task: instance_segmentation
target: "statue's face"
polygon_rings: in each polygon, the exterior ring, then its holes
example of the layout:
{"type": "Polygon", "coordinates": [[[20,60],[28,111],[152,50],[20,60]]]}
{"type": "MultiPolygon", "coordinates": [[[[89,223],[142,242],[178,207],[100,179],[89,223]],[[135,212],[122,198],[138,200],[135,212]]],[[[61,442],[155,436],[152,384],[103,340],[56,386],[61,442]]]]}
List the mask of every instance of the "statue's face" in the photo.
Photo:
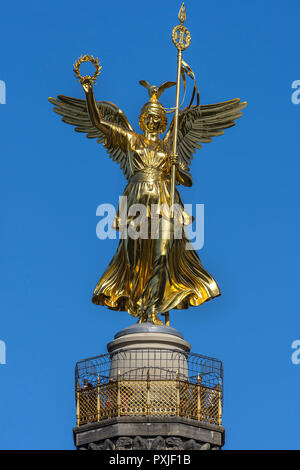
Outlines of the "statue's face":
{"type": "Polygon", "coordinates": [[[145,114],[143,122],[144,122],[145,129],[150,133],[156,133],[160,131],[161,127],[161,116],[158,114],[152,113],[149,113],[145,114]]]}

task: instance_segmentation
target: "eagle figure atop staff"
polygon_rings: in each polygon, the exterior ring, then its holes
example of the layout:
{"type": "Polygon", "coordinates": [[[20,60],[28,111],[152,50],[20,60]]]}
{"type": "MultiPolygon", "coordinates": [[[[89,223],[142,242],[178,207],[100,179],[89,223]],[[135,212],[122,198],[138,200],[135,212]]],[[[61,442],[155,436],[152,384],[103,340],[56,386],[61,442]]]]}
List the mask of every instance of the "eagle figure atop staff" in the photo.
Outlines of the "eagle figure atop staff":
{"type": "MultiPolygon", "coordinates": [[[[146,219],[153,217],[153,207],[157,223],[154,235],[149,223],[147,236],[121,236],[117,250],[110,263],[95,288],[92,299],[95,304],[105,306],[112,310],[126,311],[131,315],[138,318],[138,323],[149,322],[158,325],[164,324],[157,315],[165,315],[165,323],[169,325],[169,310],[174,309],[184,309],[201,304],[220,295],[220,290],[214,278],[204,269],[196,251],[186,247],[190,244],[184,229],[181,237],[175,236],[175,226],[181,223],[185,225],[191,223],[192,218],[186,213],[176,185],[192,186],[191,161],[196,150],[201,148],[201,144],[211,142],[213,137],[222,135],[225,129],[232,127],[246,105],[237,99],[210,105],[199,105],[199,94],[192,69],[183,61],[182,53],[190,44],[190,33],[184,25],[186,18],[185,8],[183,3],[179,13],[180,24],[173,29],[172,40],[177,49],[177,83],[168,81],[158,87],[152,86],[144,80],[139,83],[147,88],[150,99],[142,107],[139,119],[142,134],[135,132],[125,115],[115,104],[105,101],[96,101],[93,86],[100,72],[99,61],[92,56],[81,56],[73,68],[81,83],[85,96],[83,100],[60,95],[56,99],[48,98],[55,106],[54,111],[63,117],[63,122],[73,125],[76,131],[81,132],[103,144],[112,159],[118,163],[126,176],[127,182],[123,195],[128,207],[138,204],[146,208],[146,219]],[[159,101],[162,92],[176,84],[176,100],[173,119],[164,137],[159,137],[167,130],[167,110],[159,101]],[[186,75],[194,80],[194,88],[190,104],[181,111],[179,104],[181,78],[186,88],[186,75]],[[96,73],[92,76],[80,76],[79,68],[82,62],[92,62],[96,73]]],[[[114,228],[121,231],[125,229],[128,235],[138,219],[133,218],[128,210],[124,218],[122,203],[120,202],[114,222],[114,228]]]]}

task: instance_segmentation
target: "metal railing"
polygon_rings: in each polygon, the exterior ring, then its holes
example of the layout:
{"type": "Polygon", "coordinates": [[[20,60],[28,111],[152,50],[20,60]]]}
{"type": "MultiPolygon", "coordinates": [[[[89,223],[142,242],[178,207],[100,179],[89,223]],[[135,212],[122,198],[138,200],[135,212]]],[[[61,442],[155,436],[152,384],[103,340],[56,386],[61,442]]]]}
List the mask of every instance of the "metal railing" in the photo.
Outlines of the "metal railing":
{"type": "Polygon", "coordinates": [[[169,381],[165,380],[158,380],[130,381],[119,378],[118,380],[97,386],[87,386],[77,390],[77,426],[98,422],[108,418],[124,416],[181,416],[207,423],[222,426],[222,400],[220,387],[210,388],[180,380],[169,381]]]}
{"type": "MultiPolygon", "coordinates": [[[[143,358],[137,357],[144,367],[136,367],[134,360],[140,352],[136,350],[132,351],[125,350],[124,355],[126,362],[124,369],[114,370],[113,366],[115,358],[105,355],[79,362],[76,367],[76,410],[77,426],[97,422],[114,417],[127,416],[180,416],[220,426],[222,425],[223,383],[223,372],[222,363],[218,360],[199,355],[178,353],[178,357],[174,358],[175,351],[158,351],[159,362],[153,360],[153,350],[148,351],[150,359],[147,364],[147,353],[143,350],[143,358]],[[169,367],[165,368],[164,355],[169,361],[169,367]],[[173,371],[172,364],[179,364],[179,369],[173,371]],[[173,354],[170,362],[170,354],[173,354]]],[[[122,365],[122,357],[118,351],[117,364],[122,365]]]]}

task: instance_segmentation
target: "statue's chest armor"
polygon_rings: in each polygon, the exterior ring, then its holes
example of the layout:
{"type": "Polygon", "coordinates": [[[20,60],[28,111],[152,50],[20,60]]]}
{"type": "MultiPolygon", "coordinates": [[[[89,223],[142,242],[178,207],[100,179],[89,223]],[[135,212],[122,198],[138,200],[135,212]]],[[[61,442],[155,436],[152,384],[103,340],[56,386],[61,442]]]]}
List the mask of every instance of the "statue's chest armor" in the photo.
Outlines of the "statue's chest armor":
{"type": "Polygon", "coordinates": [[[163,166],[167,160],[167,156],[164,150],[161,145],[155,145],[143,146],[143,147],[135,149],[136,157],[140,164],[143,164],[148,167],[149,166],[157,168],[163,166]]]}

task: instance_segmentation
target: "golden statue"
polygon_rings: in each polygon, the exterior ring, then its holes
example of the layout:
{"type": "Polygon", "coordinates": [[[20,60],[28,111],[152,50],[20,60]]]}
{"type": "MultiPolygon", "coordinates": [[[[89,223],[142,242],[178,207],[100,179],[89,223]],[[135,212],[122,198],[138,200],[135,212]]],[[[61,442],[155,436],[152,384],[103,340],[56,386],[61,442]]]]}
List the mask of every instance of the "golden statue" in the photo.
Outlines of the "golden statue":
{"type": "MultiPolygon", "coordinates": [[[[196,105],[192,104],[197,88],[195,84],[193,96],[189,106],[179,112],[180,81],[182,76],[185,84],[185,74],[194,79],[193,71],[182,59],[182,51],[190,44],[190,34],[183,24],[186,18],[183,4],[179,14],[180,24],[173,29],[172,38],[178,52],[178,64],[177,83],[167,82],[158,87],[150,85],[144,80],[139,83],[148,89],[150,99],[142,108],[139,119],[139,124],[143,133],[139,134],[134,131],[123,112],[114,104],[104,101],[95,101],[93,84],[100,72],[99,60],[86,55],[78,60],[74,67],[85,94],[85,100],[59,95],[57,99],[49,98],[57,113],[63,116],[63,122],[74,125],[76,131],[86,133],[88,138],[94,138],[106,148],[111,158],[119,164],[128,182],[123,194],[127,199],[127,207],[140,203],[146,207],[149,220],[153,215],[152,208],[156,207],[157,227],[156,236],[138,237],[121,237],[116,253],[95,288],[92,300],[95,304],[105,306],[113,310],[125,311],[137,318],[139,323],[149,321],[158,325],[163,324],[157,314],[164,314],[168,325],[168,314],[171,309],[185,309],[196,306],[221,294],[216,281],[203,267],[196,251],[186,248],[189,241],[184,231],[181,238],[174,238],[174,225],[179,218],[184,224],[191,223],[191,217],[186,213],[175,185],[193,186],[190,167],[194,152],[201,147],[202,143],[211,142],[212,137],[222,135],[225,129],[235,125],[235,120],[241,116],[241,110],[247,105],[238,99],[210,105],[199,105],[199,97],[196,105]],[[176,101],[174,118],[163,139],[159,137],[167,130],[167,111],[158,100],[164,90],[176,84],[176,101]],[[80,63],[90,61],[97,67],[94,76],[81,77],[79,71],[80,63]],[[175,206],[181,208],[181,213],[174,210],[175,206]]],[[[115,220],[115,230],[129,229],[136,221],[128,214],[124,223],[121,216],[122,209],[119,205],[115,220]]]]}

